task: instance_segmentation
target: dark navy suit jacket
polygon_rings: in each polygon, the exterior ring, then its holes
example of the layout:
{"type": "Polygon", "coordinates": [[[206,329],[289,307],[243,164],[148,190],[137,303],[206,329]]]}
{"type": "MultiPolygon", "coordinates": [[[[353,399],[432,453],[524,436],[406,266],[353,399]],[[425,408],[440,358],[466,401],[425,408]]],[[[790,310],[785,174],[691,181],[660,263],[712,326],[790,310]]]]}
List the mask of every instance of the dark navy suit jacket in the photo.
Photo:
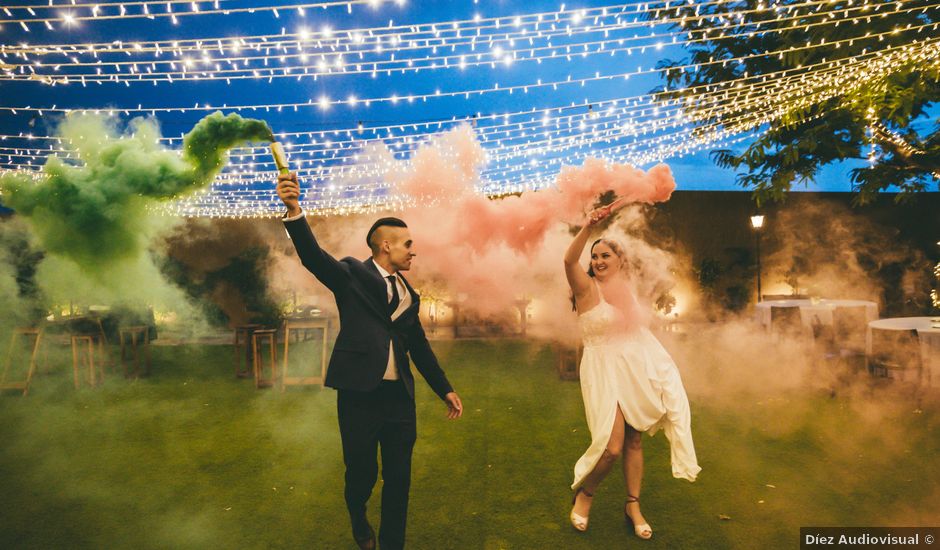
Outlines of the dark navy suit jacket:
{"type": "Polygon", "coordinates": [[[305,218],[284,222],[303,265],[334,294],[340,318],[340,329],[329,364],[325,382],[326,386],[343,390],[371,391],[379,385],[387,369],[390,342],[394,342],[395,357],[400,377],[412,398],[414,397],[414,377],[409,365],[409,356],[435,393],[443,399],[452,389],[429,344],[418,316],[420,299],[408,282],[401,276],[412,300],[411,305],[393,322],[388,311],[387,285],[371,258],[363,261],[350,257],[337,260],[320,248],[305,218]]]}

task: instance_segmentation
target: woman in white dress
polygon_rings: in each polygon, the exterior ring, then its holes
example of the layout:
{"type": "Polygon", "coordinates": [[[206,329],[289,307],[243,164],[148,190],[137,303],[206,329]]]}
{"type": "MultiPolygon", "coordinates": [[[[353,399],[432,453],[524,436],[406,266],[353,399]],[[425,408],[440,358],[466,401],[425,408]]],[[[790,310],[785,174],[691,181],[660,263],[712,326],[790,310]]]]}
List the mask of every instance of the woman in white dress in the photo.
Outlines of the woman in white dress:
{"type": "Polygon", "coordinates": [[[636,536],[645,539],[652,538],[652,529],[641,513],[639,500],[643,473],[642,432],[654,433],[662,427],[670,443],[673,477],[694,481],[699,471],[691,435],[691,418],[688,400],[675,363],[647,327],[650,314],[639,307],[623,271],[625,256],[619,244],[612,240],[598,239],[591,247],[590,270],[586,273],[578,263],[593,227],[612,213],[609,206],[593,211],[567,251],[565,257],[565,269],[579,319],[584,347],[580,368],[580,378],[586,416],[592,439],[591,445],[575,465],[572,489],[576,490],[569,519],[576,530],[586,531],[594,492],[621,456],[627,492],[624,512],[626,521],[632,522],[636,536]]]}

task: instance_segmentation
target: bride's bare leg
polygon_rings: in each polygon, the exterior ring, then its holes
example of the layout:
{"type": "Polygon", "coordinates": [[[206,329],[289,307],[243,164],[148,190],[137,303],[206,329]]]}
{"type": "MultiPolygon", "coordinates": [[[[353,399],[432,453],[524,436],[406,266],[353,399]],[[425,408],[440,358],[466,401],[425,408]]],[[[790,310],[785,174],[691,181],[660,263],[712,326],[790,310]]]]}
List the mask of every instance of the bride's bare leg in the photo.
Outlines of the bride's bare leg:
{"type": "MultiPolygon", "coordinates": [[[[642,433],[627,425],[625,429],[623,455],[623,470],[628,494],[639,499],[641,490],[644,464],[642,445],[642,433]]],[[[647,523],[640,510],[640,502],[627,502],[625,511],[637,526],[647,523]]]]}
{"type": "MultiPolygon", "coordinates": [[[[624,446],[625,421],[618,405],[614,423],[608,443],[595,467],[585,478],[581,487],[588,493],[594,494],[601,481],[605,478],[622,454],[624,446]]],[[[593,500],[583,492],[577,493],[573,512],[583,517],[587,517],[593,500]]]]}

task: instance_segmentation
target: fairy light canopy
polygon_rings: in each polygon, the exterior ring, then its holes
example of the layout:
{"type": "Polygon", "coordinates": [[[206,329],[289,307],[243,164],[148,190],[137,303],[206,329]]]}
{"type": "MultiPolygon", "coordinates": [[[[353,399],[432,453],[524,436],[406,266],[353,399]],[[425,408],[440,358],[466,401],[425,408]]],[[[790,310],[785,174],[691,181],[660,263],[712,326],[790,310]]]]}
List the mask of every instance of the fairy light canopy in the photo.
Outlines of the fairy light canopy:
{"type": "MultiPolygon", "coordinates": [[[[744,142],[793,106],[809,105],[886,73],[898,59],[916,59],[926,64],[940,63],[937,28],[927,25],[896,30],[908,40],[904,47],[886,47],[773,75],[743,76],[736,82],[698,88],[677,100],[668,89],[652,93],[664,81],[656,63],[665,57],[684,58],[682,48],[716,36],[676,30],[700,15],[677,11],[676,6],[715,4],[717,0],[589,3],[385,0],[294,2],[285,0],[121,1],[22,0],[0,8],[0,170],[38,170],[50,154],[73,158],[69,145],[54,138],[54,123],[68,112],[82,111],[158,118],[169,147],[202,116],[217,109],[265,119],[271,124],[303,180],[305,208],[325,213],[371,210],[395,202],[382,178],[383,162],[406,159],[431,136],[459,124],[471,124],[488,154],[479,192],[495,195],[549,186],[560,167],[593,156],[645,166],[661,160],[671,161],[684,188],[702,186],[701,173],[717,173],[703,152],[744,142]],[[382,161],[367,153],[377,145],[389,150],[382,161]]],[[[247,147],[232,151],[230,164],[207,191],[169,205],[167,212],[190,216],[270,216],[280,211],[273,189],[274,166],[265,149],[247,147]]],[[[722,20],[721,32],[771,34],[795,27],[846,24],[845,42],[879,38],[865,31],[865,19],[914,9],[903,0],[889,3],[865,1],[836,6],[824,0],[801,0],[781,6],[771,2],[754,8],[774,15],[770,23],[750,26],[743,18],[722,20]]],[[[753,56],[785,55],[792,49],[756,51],[753,56]]],[[[710,63],[735,63],[740,59],[717,59],[710,63]]],[[[729,188],[730,174],[718,174],[729,188]]]]}

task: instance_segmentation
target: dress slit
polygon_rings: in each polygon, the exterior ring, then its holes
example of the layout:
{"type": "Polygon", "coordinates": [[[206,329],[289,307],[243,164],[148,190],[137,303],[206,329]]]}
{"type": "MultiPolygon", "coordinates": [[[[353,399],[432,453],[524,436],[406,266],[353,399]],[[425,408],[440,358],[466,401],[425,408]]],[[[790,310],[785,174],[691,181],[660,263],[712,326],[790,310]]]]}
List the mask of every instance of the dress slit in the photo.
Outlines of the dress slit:
{"type": "Polygon", "coordinates": [[[600,304],[579,317],[584,341],[584,351],[581,362],[581,388],[587,424],[591,434],[591,443],[575,465],[572,490],[582,486],[585,477],[596,468],[599,459],[609,443],[618,407],[626,424],[637,431],[653,435],[662,428],[670,444],[672,473],[674,477],[694,481],[701,468],[697,463],[691,435],[691,417],[688,402],[677,367],[667,352],[647,328],[641,327],[625,331],[618,322],[616,310],[602,299],[600,304]]]}

